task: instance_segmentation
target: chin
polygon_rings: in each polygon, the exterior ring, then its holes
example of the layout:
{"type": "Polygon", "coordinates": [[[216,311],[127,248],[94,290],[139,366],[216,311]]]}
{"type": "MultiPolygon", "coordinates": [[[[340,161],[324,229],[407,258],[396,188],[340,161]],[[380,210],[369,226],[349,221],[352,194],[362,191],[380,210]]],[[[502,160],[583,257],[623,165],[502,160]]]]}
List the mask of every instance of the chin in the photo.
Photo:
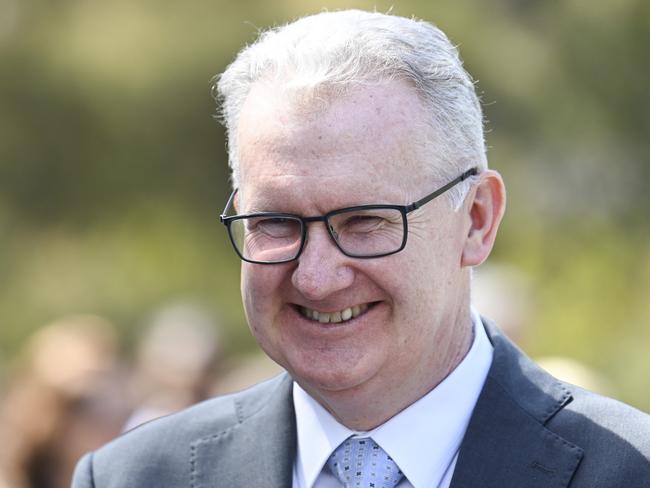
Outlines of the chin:
{"type": "Polygon", "coordinates": [[[362,364],[358,363],[354,365],[339,364],[337,367],[332,367],[332,363],[326,364],[322,367],[317,367],[316,361],[311,364],[296,368],[287,368],[294,379],[307,391],[314,396],[333,394],[339,394],[349,392],[355,392],[363,388],[376,373],[370,364],[362,364]]]}
{"type": "Polygon", "coordinates": [[[360,389],[384,367],[390,352],[390,339],[385,332],[384,324],[388,322],[387,316],[389,309],[382,304],[374,304],[359,316],[341,324],[323,324],[306,318],[294,307],[284,307],[274,320],[274,326],[267,329],[253,329],[258,343],[272,359],[288,371],[293,378],[307,391],[313,394],[318,391],[335,393],[360,389]]]}

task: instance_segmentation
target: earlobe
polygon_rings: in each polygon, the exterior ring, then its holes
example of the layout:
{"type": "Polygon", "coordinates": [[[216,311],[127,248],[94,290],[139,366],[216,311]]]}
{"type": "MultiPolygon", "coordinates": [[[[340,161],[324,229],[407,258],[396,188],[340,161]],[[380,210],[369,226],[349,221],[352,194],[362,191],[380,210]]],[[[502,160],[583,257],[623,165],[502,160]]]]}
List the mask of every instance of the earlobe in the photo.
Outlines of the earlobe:
{"type": "Polygon", "coordinates": [[[491,251],[496,237],[497,231],[505,210],[505,187],[501,176],[496,171],[488,170],[480,174],[480,180],[470,196],[471,200],[467,205],[466,210],[468,223],[467,234],[461,258],[461,266],[478,266],[487,258],[491,251]]]}

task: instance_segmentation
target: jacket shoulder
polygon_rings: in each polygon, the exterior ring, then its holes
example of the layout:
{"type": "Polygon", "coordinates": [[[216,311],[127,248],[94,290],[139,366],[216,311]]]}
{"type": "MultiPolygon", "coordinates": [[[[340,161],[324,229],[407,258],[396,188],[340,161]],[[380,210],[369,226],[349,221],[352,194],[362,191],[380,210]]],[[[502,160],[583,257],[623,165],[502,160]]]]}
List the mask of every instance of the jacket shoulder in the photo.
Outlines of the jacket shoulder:
{"type": "Polygon", "coordinates": [[[185,486],[191,471],[190,461],[193,444],[202,438],[228,431],[263,409],[269,398],[292,381],[284,374],[241,392],[207,400],[177,413],[148,422],[125,433],[98,450],[83,457],[78,464],[73,481],[73,488],[91,487],[158,486],[185,486]]]}
{"type": "Polygon", "coordinates": [[[560,435],[568,441],[582,447],[584,451],[584,457],[576,474],[576,483],[583,478],[599,482],[603,486],[647,486],[643,483],[650,483],[650,416],[622,402],[587,391],[576,386],[569,385],[573,399],[548,422],[547,427],[560,435]]]}
{"type": "Polygon", "coordinates": [[[603,429],[625,440],[646,454],[650,454],[650,415],[617,400],[600,395],[573,385],[569,386],[573,399],[556,419],[553,419],[553,424],[564,429],[570,430],[586,438],[599,439],[598,435],[603,429]]]}
{"type": "MultiPolygon", "coordinates": [[[[650,487],[650,416],[624,403],[585,390],[557,379],[542,369],[522,352],[490,320],[482,319],[494,348],[493,362],[483,394],[484,402],[478,401],[476,412],[482,405],[483,423],[490,422],[496,405],[511,412],[502,421],[507,423],[515,414],[522,412],[541,427],[540,433],[553,435],[558,444],[574,453],[579,453],[579,458],[570,483],[570,487],[650,487]]],[[[513,430],[505,427],[500,430],[511,436],[519,435],[513,430]]],[[[492,438],[477,436],[485,443],[492,442],[492,438]]],[[[486,429],[484,425],[476,425],[476,432],[486,429]]],[[[519,422],[526,422],[522,416],[519,422]]]]}

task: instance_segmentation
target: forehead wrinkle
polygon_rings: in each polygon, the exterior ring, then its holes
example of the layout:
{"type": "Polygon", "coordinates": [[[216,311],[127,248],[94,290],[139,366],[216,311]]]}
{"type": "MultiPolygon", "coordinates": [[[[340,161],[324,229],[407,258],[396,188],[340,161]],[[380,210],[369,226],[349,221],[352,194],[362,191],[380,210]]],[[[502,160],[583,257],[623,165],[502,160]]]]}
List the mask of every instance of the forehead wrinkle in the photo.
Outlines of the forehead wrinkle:
{"type": "Polygon", "coordinates": [[[253,186],[245,186],[244,193],[251,195],[246,199],[251,203],[250,211],[272,211],[277,209],[305,215],[319,211],[323,213],[342,207],[368,203],[364,201],[360,203],[356,200],[358,192],[353,184],[347,183],[348,188],[349,200],[341,200],[340,195],[334,195],[328,189],[335,185],[340,188],[343,184],[340,175],[314,176],[291,175],[281,174],[276,177],[268,176],[257,180],[253,186]]]}
{"type": "Polygon", "coordinates": [[[337,174],[358,174],[359,166],[370,167],[373,175],[389,171],[396,165],[412,165],[421,151],[412,143],[413,137],[405,132],[403,137],[397,137],[387,131],[383,133],[376,131],[371,134],[366,133],[354,136],[346,134],[342,137],[327,137],[319,133],[318,140],[314,140],[314,133],[303,127],[297,131],[282,134],[276,129],[264,135],[256,134],[252,140],[246,139],[241,148],[242,174],[250,167],[255,167],[255,173],[259,174],[262,165],[266,174],[279,176],[292,174],[325,177],[329,175],[334,166],[337,174]],[[383,156],[378,159],[377,152],[379,147],[383,156]],[[363,141],[373,141],[366,144],[363,141]]]}
{"type": "Polygon", "coordinates": [[[344,154],[340,149],[335,156],[321,158],[310,154],[306,157],[297,159],[287,156],[281,151],[268,151],[263,153],[264,161],[247,157],[242,165],[241,188],[249,186],[249,182],[254,181],[257,188],[271,188],[280,190],[287,186],[335,184],[356,187],[362,184],[364,189],[378,187],[389,182],[391,187],[403,191],[422,193],[416,189],[421,184],[424,173],[416,162],[417,158],[402,151],[392,151],[393,157],[386,159],[372,155],[366,155],[364,151],[350,151],[344,154]],[[400,178],[395,178],[396,169],[401,173],[400,178]]]}
{"type": "Polygon", "coordinates": [[[253,179],[243,178],[240,190],[243,198],[252,205],[248,211],[287,211],[291,208],[291,213],[305,214],[317,211],[324,213],[343,207],[372,204],[410,204],[413,200],[421,197],[423,192],[422,174],[418,171],[404,178],[395,179],[392,167],[388,164],[374,165],[375,171],[361,174],[355,166],[343,165],[344,171],[332,173],[329,162],[313,162],[325,166],[315,174],[310,164],[299,164],[291,162],[280,166],[285,166],[291,171],[286,171],[276,166],[262,165],[263,171],[255,171],[253,179]],[[345,198],[340,198],[340,191],[336,196],[330,191],[334,188],[343,191],[345,198]]]}

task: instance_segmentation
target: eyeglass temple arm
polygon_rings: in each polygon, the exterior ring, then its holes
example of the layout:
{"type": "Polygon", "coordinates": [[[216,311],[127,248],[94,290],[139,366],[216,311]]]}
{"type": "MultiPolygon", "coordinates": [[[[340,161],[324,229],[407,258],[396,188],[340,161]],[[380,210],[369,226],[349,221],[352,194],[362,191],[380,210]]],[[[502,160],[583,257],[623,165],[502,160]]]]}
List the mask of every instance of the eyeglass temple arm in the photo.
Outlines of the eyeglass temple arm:
{"type": "Polygon", "coordinates": [[[222,223],[227,216],[227,215],[233,203],[236,194],[238,190],[239,189],[235,189],[231,194],[227,202],[225,207],[220,216],[220,220],[222,223]]]}
{"type": "Polygon", "coordinates": [[[478,168],[475,167],[468,170],[455,179],[429,195],[413,203],[407,207],[407,211],[409,212],[418,208],[444,193],[450,189],[454,186],[474,175],[478,174],[478,168]]]}
{"type": "MultiPolygon", "coordinates": [[[[418,208],[444,193],[454,186],[472,176],[478,174],[478,168],[475,167],[468,170],[455,179],[450,182],[431,194],[407,206],[407,211],[409,212],[418,208]]],[[[231,207],[238,190],[236,188],[231,194],[220,217],[222,223],[227,216],[227,214],[231,207]]],[[[308,218],[308,220],[325,220],[321,218],[308,218]]]]}

